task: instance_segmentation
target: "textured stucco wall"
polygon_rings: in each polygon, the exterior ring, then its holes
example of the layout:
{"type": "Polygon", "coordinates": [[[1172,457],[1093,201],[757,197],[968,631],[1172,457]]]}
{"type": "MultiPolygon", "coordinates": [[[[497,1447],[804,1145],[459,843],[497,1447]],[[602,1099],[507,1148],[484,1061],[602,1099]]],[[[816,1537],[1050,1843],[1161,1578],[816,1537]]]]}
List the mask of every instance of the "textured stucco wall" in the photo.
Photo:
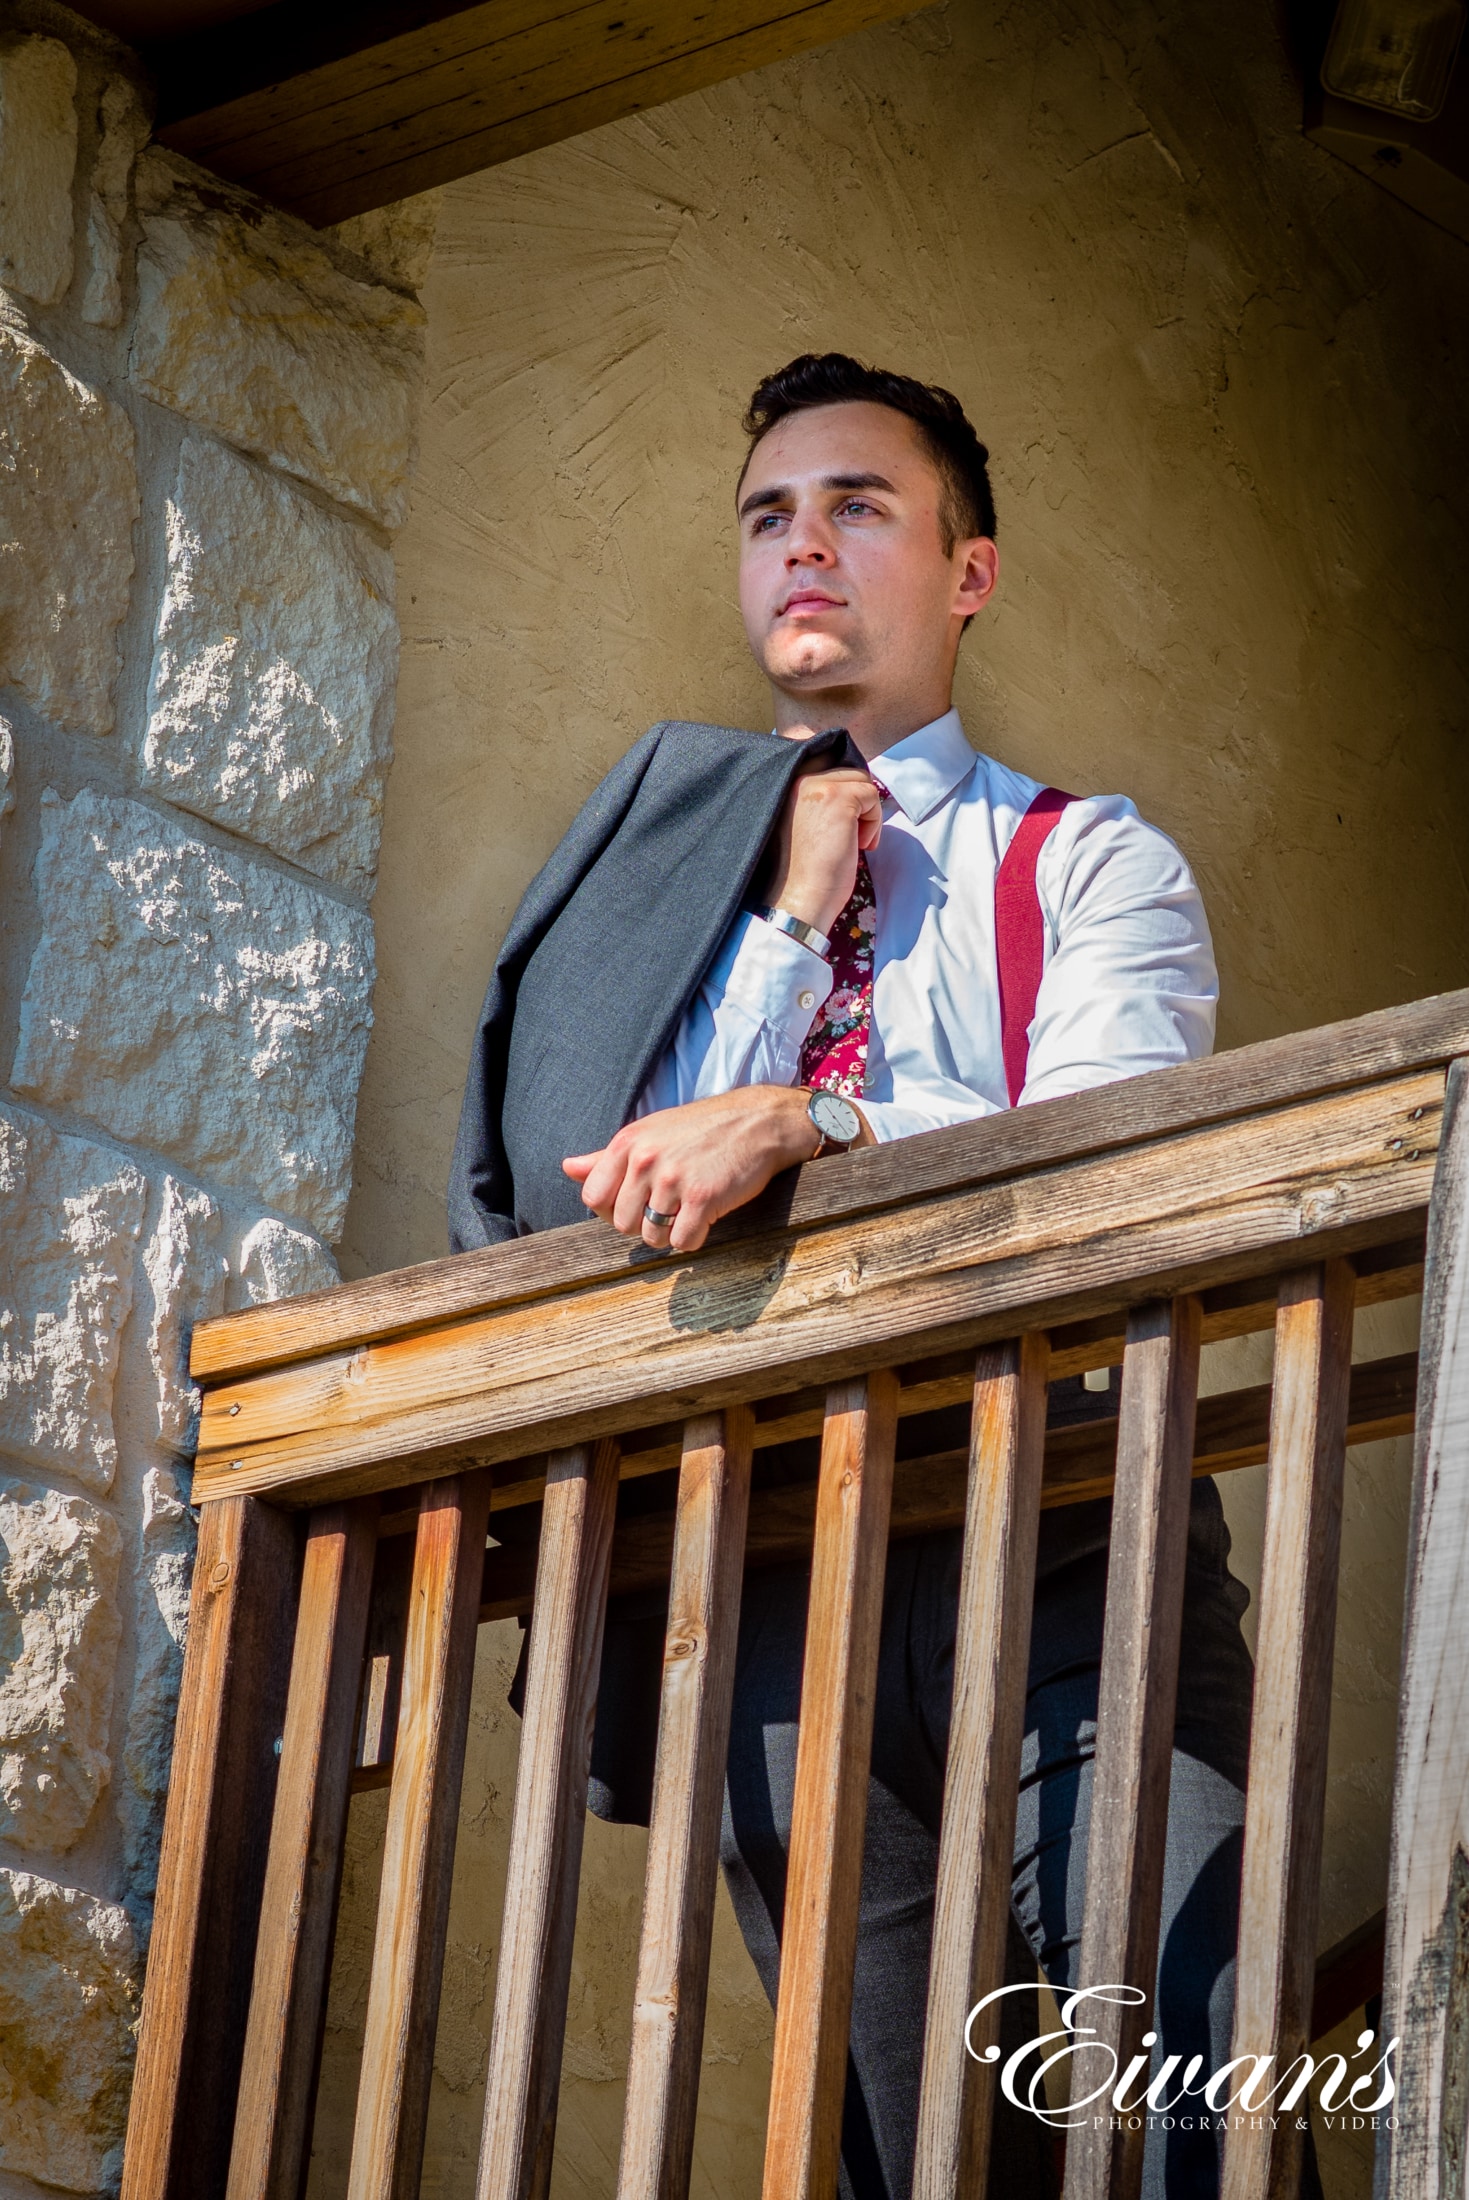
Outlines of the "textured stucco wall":
{"type": "MultiPolygon", "coordinates": [[[[1033,773],[1081,790],[1124,788],[1187,848],[1203,879],[1224,969],[1221,1044],[1235,1044],[1462,983],[1469,974],[1463,582],[1469,487],[1462,395],[1469,295],[1466,251],[1301,138],[1300,99],[1269,5],[950,4],[454,186],[444,196],[426,299],[429,361],[421,462],[397,556],[405,648],[377,906],[381,967],[343,1258],[363,1271],[441,1251],[442,1194],[468,1036],[495,945],[522,888],[597,778],[651,720],[671,713],[761,725],[766,711],[736,615],[730,500],[741,405],[758,374],[799,348],[841,345],[959,390],[992,447],[1005,567],[998,602],[965,643],[958,692],[972,738],[1033,773]]],[[[1350,1472],[1322,1939],[1347,1931],[1381,1901],[1407,1463],[1402,1444],[1355,1455],[1350,1472]]],[[[517,1728],[502,1704],[514,1629],[484,1634],[425,2192],[471,2191],[517,1728]]],[[[561,2196],[613,2191],[643,1838],[590,1824],[554,2190],[561,2196]]],[[[756,2192],[770,2022],[722,1904],[696,2176],[701,2195],[756,2192]]],[[[340,2193],[381,1815],[378,1798],[357,1805],[313,2195],[340,2193]]],[[[1225,1484],[1244,1573],[1257,1568],[1262,1476],[1225,1484]]],[[[1210,1357],[1210,1387],[1262,1379],[1268,1339],[1210,1357]]],[[[1361,1349],[1382,1353],[1412,1341],[1405,1314],[1378,1316],[1361,1349]]],[[[1362,2164],[1338,2157],[1336,2192],[1362,2191],[1362,2164]]],[[[598,973],[588,972],[588,1046],[596,1045],[598,973]]]]}
{"type": "Polygon", "coordinates": [[[189,1328],[198,1315],[334,1281],[375,967],[370,915],[399,646],[387,529],[402,516],[419,390],[423,317],[380,224],[344,240],[318,237],[150,147],[140,83],[124,50],[48,0],[10,0],[0,11],[0,1182],[0,2198],[115,2189],[167,1777],[193,1544],[187,1468],[195,1403],[185,1374],[189,1328]]]}
{"type": "Polygon", "coordinates": [[[974,740],[1080,790],[1122,786],[1188,849],[1204,882],[1225,974],[1220,1044],[1238,1043],[1459,983],[1466,968],[1464,669],[1466,251],[1300,136],[1298,95],[1270,10],[1032,5],[1009,11],[958,1],[458,184],[445,194],[429,280],[429,384],[412,515],[397,547],[404,649],[392,803],[379,892],[381,975],[344,1257],[374,1269],[441,1250],[443,1178],[468,1036],[490,958],[520,891],[596,778],[649,722],[676,712],[760,725],[766,708],[735,614],[730,496],[739,411],[757,374],[800,347],[838,344],[949,382],[992,446],[1004,567],[998,601],[965,642],[958,695],[974,740]]]}

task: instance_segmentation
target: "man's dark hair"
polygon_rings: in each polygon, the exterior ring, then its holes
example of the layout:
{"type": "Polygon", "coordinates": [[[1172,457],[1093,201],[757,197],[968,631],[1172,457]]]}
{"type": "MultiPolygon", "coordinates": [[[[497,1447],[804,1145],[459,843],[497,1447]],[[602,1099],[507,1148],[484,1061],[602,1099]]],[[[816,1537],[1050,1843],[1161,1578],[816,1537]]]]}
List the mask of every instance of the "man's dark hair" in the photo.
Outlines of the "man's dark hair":
{"type": "Polygon", "coordinates": [[[837,403],[870,402],[885,405],[909,418],[918,430],[941,480],[939,524],[946,557],[959,540],[996,534],[996,520],[988,472],[988,453],[955,395],[940,386],[923,384],[914,378],[864,365],[846,354],[802,354],[757,384],[742,424],[751,441],[745,464],[766,434],[791,413],[837,403]]]}

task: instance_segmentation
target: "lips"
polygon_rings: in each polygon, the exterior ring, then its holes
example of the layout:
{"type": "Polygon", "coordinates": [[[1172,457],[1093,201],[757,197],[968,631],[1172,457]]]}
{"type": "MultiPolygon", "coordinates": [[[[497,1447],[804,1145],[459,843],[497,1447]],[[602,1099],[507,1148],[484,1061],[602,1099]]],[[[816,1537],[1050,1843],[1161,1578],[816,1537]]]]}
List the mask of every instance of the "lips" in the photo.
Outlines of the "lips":
{"type": "Polygon", "coordinates": [[[843,599],[836,599],[818,591],[803,591],[792,595],[781,608],[778,616],[784,616],[801,611],[816,611],[843,607],[843,599]]]}

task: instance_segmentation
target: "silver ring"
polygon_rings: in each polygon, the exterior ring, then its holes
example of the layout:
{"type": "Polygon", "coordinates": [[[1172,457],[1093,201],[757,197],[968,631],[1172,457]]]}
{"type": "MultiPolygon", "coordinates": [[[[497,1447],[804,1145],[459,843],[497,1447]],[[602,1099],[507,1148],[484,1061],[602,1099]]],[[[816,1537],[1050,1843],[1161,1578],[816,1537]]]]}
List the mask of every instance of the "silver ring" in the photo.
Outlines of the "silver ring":
{"type": "Polygon", "coordinates": [[[645,1221],[657,1228],[670,1226],[676,1217],[678,1210],[676,1209],[668,1213],[657,1212],[651,1205],[645,1205],[644,1216],[645,1221]]]}

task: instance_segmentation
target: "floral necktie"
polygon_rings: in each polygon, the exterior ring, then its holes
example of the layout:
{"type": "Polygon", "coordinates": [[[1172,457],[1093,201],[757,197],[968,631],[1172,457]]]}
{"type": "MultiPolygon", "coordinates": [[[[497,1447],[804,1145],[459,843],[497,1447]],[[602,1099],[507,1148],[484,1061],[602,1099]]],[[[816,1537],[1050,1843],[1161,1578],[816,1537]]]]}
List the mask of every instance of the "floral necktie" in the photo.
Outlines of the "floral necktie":
{"type": "MultiPolygon", "coordinates": [[[[862,1097],[865,1083],[872,1010],[876,920],[875,894],[866,852],[859,853],[853,893],[830,932],[833,987],[801,1049],[799,1082],[810,1088],[827,1090],[853,1099],[862,1097]]],[[[877,782],[879,795],[887,799],[887,789],[877,782]]]]}

